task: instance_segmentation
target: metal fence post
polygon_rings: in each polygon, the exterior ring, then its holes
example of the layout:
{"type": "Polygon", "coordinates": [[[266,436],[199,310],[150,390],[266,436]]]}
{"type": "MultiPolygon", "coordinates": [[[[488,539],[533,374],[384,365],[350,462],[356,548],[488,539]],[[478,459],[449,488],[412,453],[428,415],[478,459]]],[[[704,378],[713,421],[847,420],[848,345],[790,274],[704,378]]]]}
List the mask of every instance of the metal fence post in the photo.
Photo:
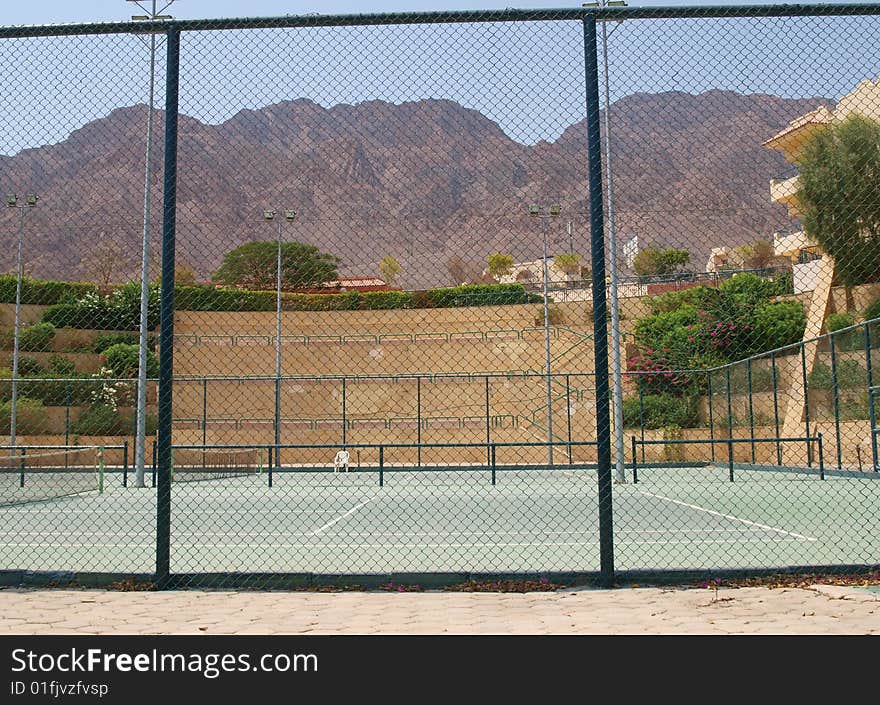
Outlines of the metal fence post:
{"type": "Polygon", "coordinates": [[[166,93],[164,163],[161,306],[160,329],[160,364],[157,435],[158,447],[158,468],[156,550],[156,586],[160,589],[166,588],[170,581],[171,467],[172,461],[172,403],[175,258],[178,118],[179,86],[180,29],[169,29],[167,33],[166,93]]]}
{"type": "Polygon", "coordinates": [[[594,345],[594,356],[596,376],[596,409],[600,560],[600,571],[603,584],[612,585],[614,578],[614,556],[611,457],[610,393],[607,371],[609,366],[605,269],[605,243],[603,210],[602,163],[599,118],[599,101],[596,17],[591,14],[583,19],[589,184],[594,345]]]}
{"type": "Polygon", "coordinates": [[[839,387],[837,373],[837,360],[835,338],[833,333],[829,335],[829,341],[831,356],[831,375],[833,406],[835,423],[835,432],[837,463],[838,470],[842,468],[841,438],[840,427],[839,402],[839,387]]]}
{"type": "MultiPolygon", "coordinates": [[[[877,436],[873,431],[877,426],[876,412],[874,399],[870,391],[873,385],[872,365],[870,325],[867,321],[864,325],[866,370],[866,376],[867,388],[869,391],[869,417],[871,430],[871,444],[873,467],[874,472],[880,470],[880,457],[878,457],[878,447],[877,436]]],[[[880,323],[878,323],[878,335],[880,338],[880,323]]]]}

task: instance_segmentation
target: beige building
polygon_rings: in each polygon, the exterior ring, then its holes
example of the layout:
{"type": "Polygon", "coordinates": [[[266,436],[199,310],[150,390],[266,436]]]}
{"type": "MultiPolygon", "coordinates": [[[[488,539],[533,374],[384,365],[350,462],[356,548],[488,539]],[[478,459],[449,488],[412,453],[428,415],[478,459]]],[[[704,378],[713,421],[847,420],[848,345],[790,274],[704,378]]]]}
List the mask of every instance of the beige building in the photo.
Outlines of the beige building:
{"type": "MultiPolygon", "coordinates": [[[[842,98],[833,110],[822,106],[793,120],[781,131],[763,143],[766,147],[781,151],[787,161],[793,165],[789,171],[770,181],[770,200],[786,205],[791,218],[800,218],[801,212],[797,196],[800,187],[797,169],[804,148],[810,137],[827,125],[843,121],[848,116],[855,113],[880,121],[880,77],[876,80],[865,79],[850,93],[842,98]]],[[[815,242],[800,229],[792,231],[779,231],[773,236],[775,255],[788,257],[793,263],[794,287],[796,293],[815,290],[822,267],[821,252],[815,242]]]]}

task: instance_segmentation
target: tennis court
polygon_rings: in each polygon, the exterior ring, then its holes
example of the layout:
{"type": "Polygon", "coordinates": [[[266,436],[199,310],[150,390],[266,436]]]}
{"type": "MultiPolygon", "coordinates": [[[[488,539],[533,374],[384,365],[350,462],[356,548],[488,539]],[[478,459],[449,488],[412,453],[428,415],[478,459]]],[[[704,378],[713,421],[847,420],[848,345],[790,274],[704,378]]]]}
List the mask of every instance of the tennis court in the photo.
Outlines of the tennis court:
{"type": "MultiPolygon", "coordinates": [[[[234,573],[389,573],[590,572],[599,570],[599,503],[596,468],[586,465],[495,465],[476,465],[353,467],[349,473],[334,473],[331,465],[225,468],[210,462],[175,466],[171,508],[171,571],[177,574],[234,573]]],[[[822,480],[817,469],[737,468],[733,482],[725,465],[639,467],[637,480],[613,485],[615,563],[620,570],[659,569],[757,568],[873,562],[880,553],[874,518],[880,498],[880,479],[875,472],[825,472],[822,480]]],[[[156,565],[156,488],[134,488],[131,475],[124,487],[121,467],[102,467],[97,478],[91,468],[40,468],[28,472],[21,488],[19,468],[4,469],[0,565],[7,570],[151,573],[156,565]],[[71,495],[48,499],[38,489],[48,483],[69,488],[71,495]],[[103,480],[103,487],[82,485],[103,480]]]]}

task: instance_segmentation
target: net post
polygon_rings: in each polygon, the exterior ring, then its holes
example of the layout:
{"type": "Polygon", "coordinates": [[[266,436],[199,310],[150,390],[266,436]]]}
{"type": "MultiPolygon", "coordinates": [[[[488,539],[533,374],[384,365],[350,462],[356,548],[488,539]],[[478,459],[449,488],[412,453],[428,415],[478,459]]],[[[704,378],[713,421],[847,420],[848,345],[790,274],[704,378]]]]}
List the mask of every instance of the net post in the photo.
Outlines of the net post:
{"type": "Polygon", "coordinates": [[[151,481],[152,487],[156,488],[157,461],[157,442],[154,438],[152,445],[152,461],[151,468],[152,474],[151,481]]]}
{"type": "Polygon", "coordinates": [[[631,438],[632,451],[633,463],[633,483],[636,484],[638,483],[638,475],[637,466],[638,462],[637,455],[637,442],[634,434],[631,438]]]}
{"type": "Polygon", "coordinates": [[[21,451],[20,464],[20,469],[19,486],[24,488],[25,484],[25,477],[26,449],[22,447],[21,451]]]}
{"type": "MultiPolygon", "coordinates": [[[[65,446],[69,446],[70,426],[71,389],[71,385],[70,381],[66,381],[65,406],[65,446]]],[[[67,460],[65,460],[65,467],[67,467],[67,460]]]]}
{"type": "Polygon", "coordinates": [[[268,455],[269,459],[268,468],[268,487],[271,488],[273,487],[273,474],[274,466],[272,462],[272,449],[271,445],[268,449],[268,455]]]}
{"type": "Polygon", "coordinates": [[[129,444],[126,439],[123,443],[123,479],[123,487],[127,487],[128,483],[127,477],[128,469],[128,454],[129,444]]]}
{"type": "Polygon", "coordinates": [[[342,379],[342,441],[343,448],[347,445],[347,386],[346,379],[344,376],[342,379]]]}
{"type": "Polygon", "coordinates": [[[380,444],[379,449],[379,485],[380,487],[384,486],[384,446],[380,444]]]}
{"type": "Polygon", "coordinates": [[[490,449],[491,471],[491,482],[492,486],[496,486],[496,444],[492,443],[490,449]]]}
{"type": "Polygon", "coordinates": [[[823,438],[822,434],[820,431],[817,435],[819,455],[819,472],[821,480],[825,480],[824,463],[823,438]]]}
{"type": "MultiPolygon", "coordinates": [[[[641,440],[644,442],[645,438],[644,415],[643,400],[643,377],[638,377],[637,379],[639,406],[639,420],[641,440]]],[[[642,451],[642,462],[645,463],[645,446],[643,442],[641,447],[642,451]]],[[[710,406],[711,404],[711,393],[710,395],[710,406]]],[[[710,418],[711,416],[711,405],[710,407],[710,418]]]]}
{"type": "Polygon", "coordinates": [[[734,482],[734,465],[733,444],[733,440],[729,436],[727,440],[728,456],[729,482],[734,482]]]}
{"type": "Polygon", "coordinates": [[[98,488],[99,494],[103,494],[104,488],[105,455],[104,454],[105,450],[103,446],[98,449],[98,488]]]}

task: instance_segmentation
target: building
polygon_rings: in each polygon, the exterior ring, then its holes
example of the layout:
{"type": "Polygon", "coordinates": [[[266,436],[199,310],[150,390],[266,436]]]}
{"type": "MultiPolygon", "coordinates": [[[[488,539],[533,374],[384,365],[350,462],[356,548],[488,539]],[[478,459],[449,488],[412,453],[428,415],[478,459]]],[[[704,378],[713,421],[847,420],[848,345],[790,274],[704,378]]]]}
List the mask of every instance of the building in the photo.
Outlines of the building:
{"type": "Polygon", "coordinates": [[[380,291],[401,291],[401,288],[388,285],[383,279],[371,276],[369,277],[340,277],[339,279],[325,282],[319,287],[314,287],[296,290],[297,293],[316,293],[321,294],[334,293],[357,292],[362,293],[380,291]]]}
{"type": "MultiPolygon", "coordinates": [[[[797,194],[800,186],[797,168],[804,148],[810,137],[827,125],[843,121],[848,116],[855,113],[880,121],[880,78],[861,82],[852,92],[840,99],[835,108],[831,109],[822,106],[793,120],[781,131],[762,144],[767,148],[779,150],[792,167],[770,181],[770,192],[771,200],[785,205],[791,217],[797,220],[801,215],[797,194]]],[[[811,291],[816,288],[822,265],[822,253],[816,243],[801,228],[774,232],[774,250],[776,255],[787,257],[792,261],[795,293],[811,291]]]]}

